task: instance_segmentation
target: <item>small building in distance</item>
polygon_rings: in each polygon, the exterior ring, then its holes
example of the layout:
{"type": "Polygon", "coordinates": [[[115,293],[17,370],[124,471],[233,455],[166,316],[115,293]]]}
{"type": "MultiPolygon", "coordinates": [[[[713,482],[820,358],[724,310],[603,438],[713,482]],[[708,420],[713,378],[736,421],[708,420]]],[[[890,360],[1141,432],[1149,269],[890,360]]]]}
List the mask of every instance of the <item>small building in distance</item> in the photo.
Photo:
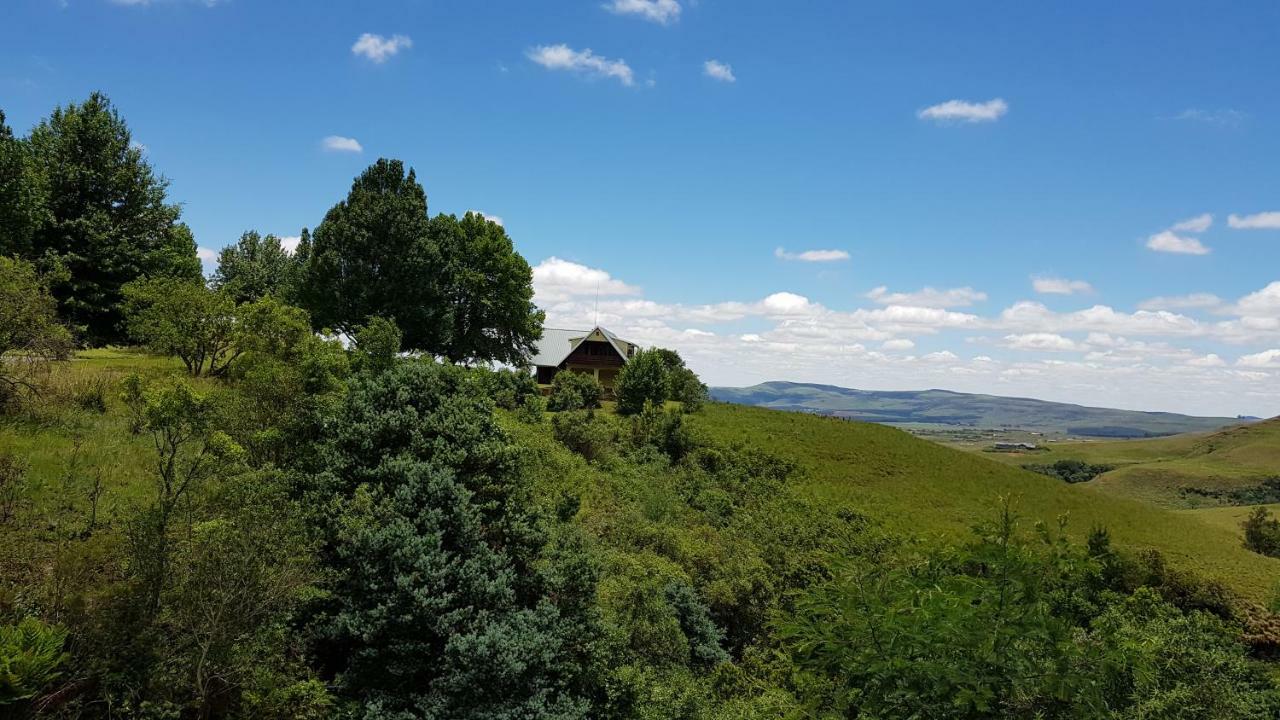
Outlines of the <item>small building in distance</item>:
{"type": "Polygon", "coordinates": [[[1037,444],[1025,442],[995,442],[993,448],[994,450],[1004,452],[1035,451],[1039,449],[1037,444]]]}
{"type": "Polygon", "coordinates": [[[544,328],[542,338],[538,343],[532,362],[536,369],[536,381],[541,384],[550,384],[558,372],[565,371],[578,372],[593,375],[604,388],[611,389],[619,371],[638,350],[638,345],[622,339],[604,328],[598,326],[590,330],[575,330],[552,328],[544,328]]]}

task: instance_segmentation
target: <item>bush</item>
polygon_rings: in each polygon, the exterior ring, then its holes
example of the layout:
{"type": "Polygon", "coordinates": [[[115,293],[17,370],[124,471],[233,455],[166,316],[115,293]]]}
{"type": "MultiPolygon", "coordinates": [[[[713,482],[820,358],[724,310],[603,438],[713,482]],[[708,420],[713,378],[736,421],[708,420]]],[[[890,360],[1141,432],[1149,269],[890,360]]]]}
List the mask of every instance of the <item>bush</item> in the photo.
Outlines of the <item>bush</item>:
{"type": "Polygon", "coordinates": [[[557,440],[589,461],[595,461],[609,454],[614,437],[613,430],[606,420],[598,417],[591,410],[575,410],[557,414],[552,417],[553,434],[557,440]]]}
{"type": "Polygon", "coordinates": [[[669,399],[680,402],[684,412],[696,412],[702,408],[708,397],[708,391],[706,386],[693,371],[685,367],[680,367],[669,370],[669,399]]]}
{"type": "Polygon", "coordinates": [[[1255,509],[1242,525],[1244,532],[1244,543],[1245,547],[1257,553],[1271,557],[1280,557],[1280,519],[1273,518],[1268,508],[1259,506],[1255,509]]]}
{"type": "Polygon", "coordinates": [[[6,524],[12,521],[24,496],[24,490],[28,463],[16,455],[6,451],[0,450],[0,524],[6,524]]]}
{"type": "Polygon", "coordinates": [[[625,415],[634,415],[643,411],[646,403],[661,405],[666,401],[669,395],[668,370],[665,356],[661,350],[641,350],[633,355],[620,372],[615,385],[618,413],[625,415]]]}
{"type": "Polygon", "coordinates": [[[46,369],[51,361],[65,359],[71,349],[70,333],[57,319],[56,303],[48,291],[45,282],[30,263],[0,256],[0,409],[22,394],[37,392],[35,377],[46,369]]]}
{"type": "Polygon", "coordinates": [[[536,394],[525,397],[516,412],[516,416],[519,421],[526,424],[534,425],[541,424],[545,418],[545,414],[547,407],[546,401],[539,394],[536,394]]]}
{"type": "Polygon", "coordinates": [[[376,374],[387,370],[394,364],[402,346],[402,333],[393,320],[375,316],[368,323],[356,330],[354,334],[354,370],[368,374],[376,374]]]}
{"type": "Polygon", "coordinates": [[[1024,469],[1051,477],[1055,477],[1072,484],[1089,481],[1102,474],[1114,469],[1114,466],[1100,464],[1096,465],[1073,459],[1064,459],[1051,464],[1033,464],[1023,465],[1024,469]]]}
{"type": "Polygon", "coordinates": [[[485,392],[500,409],[514,410],[523,407],[529,398],[540,397],[536,379],[528,371],[505,369],[491,370],[480,368],[475,371],[478,379],[485,392]]]}
{"type": "Polygon", "coordinates": [[[602,388],[594,376],[565,370],[557,373],[553,381],[548,407],[552,411],[556,412],[599,408],[602,388]]]}

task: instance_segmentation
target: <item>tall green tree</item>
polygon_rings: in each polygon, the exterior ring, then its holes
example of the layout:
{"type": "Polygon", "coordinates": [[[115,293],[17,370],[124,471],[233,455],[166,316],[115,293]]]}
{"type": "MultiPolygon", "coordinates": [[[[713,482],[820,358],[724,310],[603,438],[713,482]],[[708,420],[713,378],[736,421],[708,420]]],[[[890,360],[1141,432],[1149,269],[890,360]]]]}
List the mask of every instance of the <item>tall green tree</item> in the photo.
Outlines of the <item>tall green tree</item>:
{"type": "Polygon", "coordinates": [[[331,328],[350,334],[376,316],[392,320],[403,332],[404,347],[462,362],[495,360],[518,364],[526,360],[541,332],[542,315],[532,304],[532,274],[526,261],[516,252],[502,227],[474,213],[460,219],[447,214],[429,220],[426,195],[412,168],[406,172],[402,161],[381,159],[357,177],[347,198],[333,207],[316,228],[309,247],[299,249],[299,255],[307,258],[299,297],[318,328],[331,328]]]}
{"type": "Polygon", "coordinates": [[[0,408],[18,394],[36,390],[35,377],[52,360],[66,356],[71,346],[69,334],[56,315],[56,305],[45,284],[33,265],[24,261],[0,255],[0,408]]]}
{"type": "Polygon", "coordinates": [[[54,257],[69,270],[69,281],[54,289],[64,316],[84,332],[85,338],[93,345],[124,340],[121,287],[142,276],[167,276],[198,279],[202,273],[191,231],[179,222],[180,208],[166,200],[167,181],[156,175],[137,147],[123,118],[104,95],[95,92],[84,103],[58,108],[32,131],[29,140],[33,161],[48,193],[47,216],[32,239],[30,253],[32,258],[54,257]]]}
{"type": "Polygon", "coordinates": [[[532,271],[526,260],[516,251],[503,226],[478,213],[468,212],[460,220],[453,215],[437,215],[431,222],[432,238],[445,262],[444,278],[447,282],[443,292],[450,333],[447,343],[440,353],[452,361],[495,360],[514,365],[524,364],[532,354],[536,342],[541,337],[544,314],[532,302],[532,271]]]}
{"type": "Polygon", "coordinates": [[[33,236],[40,225],[46,210],[46,191],[41,176],[36,170],[29,145],[25,140],[15,137],[5,122],[5,114],[0,109],[0,256],[30,256],[33,236]]]}
{"type": "Polygon", "coordinates": [[[296,259],[282,245],[278,237],[271,234],[264,236],[255,231],[245,231],[235,245],[223,248],[219,254],[218,267],[211,281],[216,288],[225,289],[239,302],[254,301],[269,295],[286,300],[291,299],[296,279],[295,267],[296,259]]]}
{"type": "Polygon", "coordinates": [[[443,346],[448,334],[438,280],[443,264],[430,239],[426,195],[412,168],[406,173],[402,161],[381,159],[356,178],[346,199],[333,206],[314,232],[301,296],[316,328],[329,328],[350,334],[374,317],[390,318],[403,330],[405,347],[431,351],[443,346]]]}
{"type": "Polygon", "coordinates": [[[317,507],[328,507],[325,560],[335,581],[315,625],[323,638],[318,653],[336,674],[342,689],[359,704],[363,718],[475,719],[592,717],[592,695],[599,669],[594,663],[598,627],[593,605],[595,573],[592,564],[571,544],[550,545],[543,521],[533,510],[519,449],[496,423],[490,403],[464,368],[423,361],[401,363],[378,375],[366,375],[354,381],[344,409],[330,425],[324,453],[325,471],[316,477],[317,507]]]}

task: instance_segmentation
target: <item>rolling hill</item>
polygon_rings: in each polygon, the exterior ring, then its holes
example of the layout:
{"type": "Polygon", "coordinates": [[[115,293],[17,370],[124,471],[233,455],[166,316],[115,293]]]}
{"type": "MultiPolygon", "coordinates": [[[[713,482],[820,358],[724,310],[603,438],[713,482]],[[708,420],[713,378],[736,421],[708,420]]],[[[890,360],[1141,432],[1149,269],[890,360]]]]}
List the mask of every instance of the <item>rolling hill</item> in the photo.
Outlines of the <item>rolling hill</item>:
{"type": "Polygon", "coordinates": [[[1033,455],[1011,454],[988,454],[994,459],[1008,464],[1049,463],[1064,459],[1075,459],[1115,468],[1088,483],[1101,492],[1144,500],[1171,507],[1186,508],[1236,506],[1280,501],[1280,482],[1273,491],[1262,487],[1269,479],[1280,478],[1280,417],[1247,425],[1236,426],[1209,433],[1196,433],[1156,439],[1099,442],[1070,442],[1052,443],[1033,455]]]}
{"type": "Polygon", "coordinates": [[[1090,407],[1032,399],[961,393],[937,389],[920,391],[867,391],[828,385],[772,381],[744,388],[714,387],[710,389],[713,399],[725,402],[834,416],[847,419],[894,425],[942,428],[1013,429],[1044,433],[1092,437],[1145,438],[1214,430],[1242,422],[1239,418],[1190,416],[1173,413],[1135,411],[1090,407]]]}

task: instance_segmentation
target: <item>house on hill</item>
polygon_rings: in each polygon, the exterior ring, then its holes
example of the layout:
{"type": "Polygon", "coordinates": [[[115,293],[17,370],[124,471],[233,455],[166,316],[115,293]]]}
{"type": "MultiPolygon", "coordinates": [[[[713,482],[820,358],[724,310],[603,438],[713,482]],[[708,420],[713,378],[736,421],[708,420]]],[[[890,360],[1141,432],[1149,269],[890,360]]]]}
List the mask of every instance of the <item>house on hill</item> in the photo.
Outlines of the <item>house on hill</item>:
{"type": "Polygon", "coordinates": [[[590,330],[576,330],[544,328],[542,338],[538,343],[532,362],[536,369],[537,383],[550,384],[556,374],[562,371],[580,372],[593,375],[604,388],[612,388],[618,373],[639,348],[636,344],[622,339],[606,329],[598,326],[590,330]]]}

